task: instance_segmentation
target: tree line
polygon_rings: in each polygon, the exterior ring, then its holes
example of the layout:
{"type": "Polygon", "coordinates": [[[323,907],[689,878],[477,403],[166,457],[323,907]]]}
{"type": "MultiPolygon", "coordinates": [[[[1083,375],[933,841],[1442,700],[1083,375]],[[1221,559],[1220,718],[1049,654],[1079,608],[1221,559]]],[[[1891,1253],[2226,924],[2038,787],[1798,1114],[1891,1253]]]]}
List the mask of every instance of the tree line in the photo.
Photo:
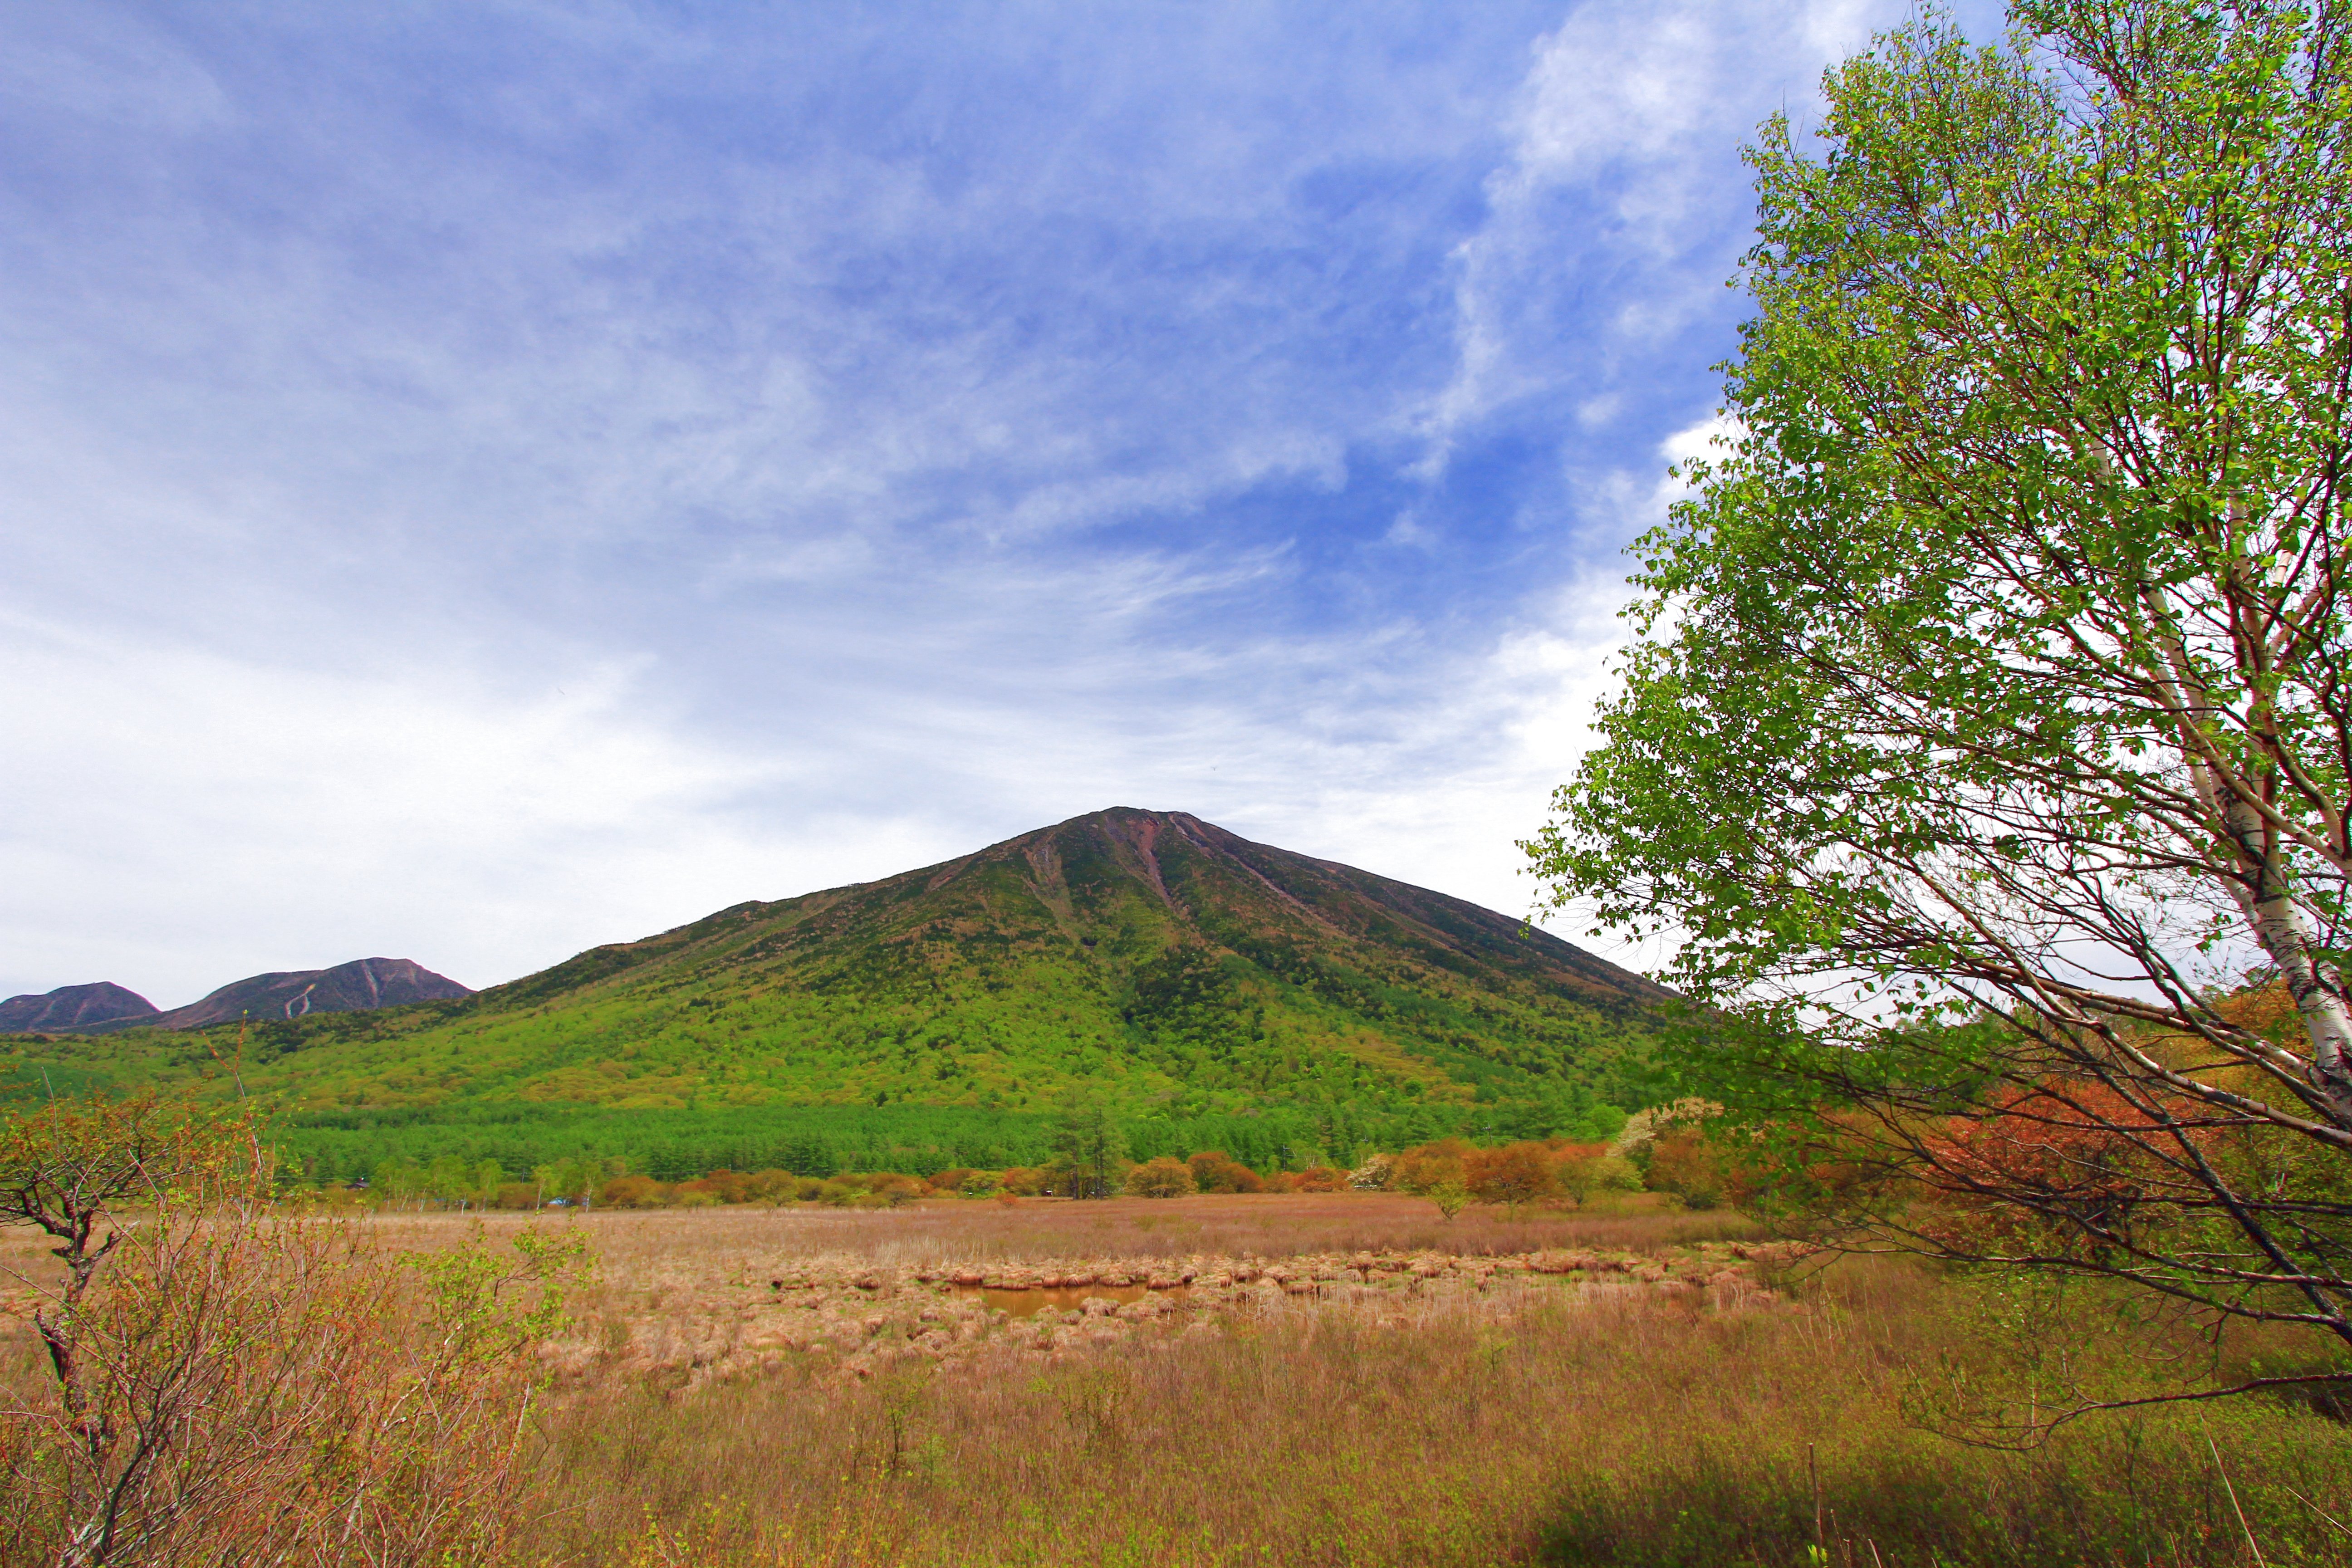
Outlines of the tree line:
{"type": "MultiPolygon", "coordinates": [[[[1044,1164],[1052,1158],[1062,1118],[1055,1114],[917,1106],[759,1108],[721,1110],[612,1110],[528,1105],[288,1113],[272,1121],[270,1134],[288,1173],[322,1187],[374,1179],[387,1166],[449,1172],[497,1164],[500,1184],[523,1182],[542,1166],[583,1160],[667,1183],[688,1181],[717,1170],[780,1171],[812,1179],[887,1171],[924,1177],[952,1168],[999,1170],[1044,1164]]],[[[1353,1102],[1284,1106],[1257,1113],[1170,1118],[1105,1111],[1117,1123],[1120,1147],[1140,1160],[1221,1148],[1251,1168],[1275,1174],[1330,1163],[1351,1167],[1367,1153],[1453,1137],[1484,1142],[1551,1137],[1605,1142],[1625,1124],[1627,1112],[1583,1097],[1558,1102],[1431,1102],[1397,1114],[1353,1102]]]]}
{"type": "Polygon", "coordinates": [[[1159,1199],[1193,1195],[1391,1192],[1428,1196],[1449,1219],[1472,1202],[1506,1205],[1562,1201],[1577,1205],[1598,1194],[1655,1190],[1674,1193],[1690,1207],[1711,1208],[1723,1200],[1723,1177],[1691,1132],[1637,1143],[1622,1155],[1604,1145],[1556,1139],[1483,1146],[1460,1139],[1442,1140],[1393,1152],[1372,1152],[1353,1168],[1318,1164],[1293,1171],[1261,1171],[1219,1148],[1134,1160],[1080,1118],[1057,1141],[1057,1153],[1041,1164],[992,1169],[952,1167],[921,1175],[894,1171],[856,1172],[821,1177],[782,1170],[716,1170],[677,1181],[627,1169],[623,1162],[583,1159],[552,1163],[511,1182],[491,1163],[471,1165],[446,1155],[429,1163],[386,1162],[366,1184],[328,1193],[306,1184],[290,1184],[280,1194],[302,1200],[424,1209],[684,1208],[749,1205],[891,1208],[926,1198],[1015,1203],[1024,1198],[1102,1199],[1118,1195],[1159,1199]]]}

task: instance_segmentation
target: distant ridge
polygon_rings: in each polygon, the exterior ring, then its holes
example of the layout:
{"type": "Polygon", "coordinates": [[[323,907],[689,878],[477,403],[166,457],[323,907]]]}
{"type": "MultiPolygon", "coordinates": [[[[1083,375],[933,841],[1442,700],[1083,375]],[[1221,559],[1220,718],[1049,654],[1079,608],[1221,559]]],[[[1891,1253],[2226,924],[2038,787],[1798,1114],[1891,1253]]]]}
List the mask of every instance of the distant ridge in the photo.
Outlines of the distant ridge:
{"type": "Polygon", "coordinates": [[[72,1025],[25,1026],[76,1033],[110,1033],[135,1027],[192,1028],[244,1018],[291,1020],[312,1014],[353,1012],[427,1001],[465,999],[474,994],[471,989],[406,959],[373,957],[320,970],[263,973],[222,986],[197,1002],[171,1011],[93,1019],[72,1025]]]}
{"type": "Polygon", "coordinates": [[[61,986],[43,994],[23,994],[0,1002],[0,1034],[75,1030],[114,1022],[152,1018],[159,1010],[142,995],[110,982],[61,986]]]}

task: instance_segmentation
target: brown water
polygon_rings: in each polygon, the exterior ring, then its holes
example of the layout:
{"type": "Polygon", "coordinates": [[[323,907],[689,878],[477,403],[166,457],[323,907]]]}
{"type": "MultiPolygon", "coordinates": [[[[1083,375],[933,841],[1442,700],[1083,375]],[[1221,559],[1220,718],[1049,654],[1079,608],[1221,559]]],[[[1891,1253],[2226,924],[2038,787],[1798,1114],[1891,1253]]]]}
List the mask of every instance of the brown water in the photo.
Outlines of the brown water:
{"type": "Polygon", "coordinates": [[[953,1287],[960,1294],[977,1295],[987,1308],[1003,1311],[1016,1319],[1026,1319],[1046,1310],[1066,1310],[1080,1308],[1086,1300],[1100,1297],[1123,1305],[1155,1293],[1180,1300],[1189,1293],[1189,1287],[1178,1285],[1155,1292],[1144,1285],[1013,1289],[1001,1289],[975,1286],[953,1287]]]}

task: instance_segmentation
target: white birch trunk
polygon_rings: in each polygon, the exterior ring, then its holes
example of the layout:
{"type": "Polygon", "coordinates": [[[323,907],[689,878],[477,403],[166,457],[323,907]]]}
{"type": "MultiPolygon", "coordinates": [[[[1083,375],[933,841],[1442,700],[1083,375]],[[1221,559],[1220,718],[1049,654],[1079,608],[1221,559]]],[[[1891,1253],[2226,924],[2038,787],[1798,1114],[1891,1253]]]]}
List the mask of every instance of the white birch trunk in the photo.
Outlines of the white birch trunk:
{"type": "Polygon", "coordinates": [[[2326,983],[2311,955],[2309,935],[2301,913],[2276,871],[2261,816],[2251,805],[2231,796],[2222,810],[2228,830],[2254,875],[2255,891],[2242,900],[2254,937],[2276,966],[2302,1019],[2313,1048],[2308,1077],[2337,1125],[2352,1129],[2352,1020],[2337,990],[2326,983]]]}

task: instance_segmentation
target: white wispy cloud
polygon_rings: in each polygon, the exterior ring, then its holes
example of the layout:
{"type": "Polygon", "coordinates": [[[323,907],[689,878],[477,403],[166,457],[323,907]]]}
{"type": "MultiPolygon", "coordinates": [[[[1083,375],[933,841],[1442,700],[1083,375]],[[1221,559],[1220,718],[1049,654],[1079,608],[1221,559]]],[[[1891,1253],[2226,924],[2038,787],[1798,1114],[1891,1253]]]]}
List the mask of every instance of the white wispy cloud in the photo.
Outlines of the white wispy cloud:
{"type": "Polygon", "coordinates": [[[1649,4],[1583,5],[1538,43],[1515,109],[1510,154],[1487,180],[1488,221],[1454,250],[1457,364],[1451,380],[1420,414],[1419,427],[1431,443],[1428,470],[1442,472],[1456,431],[1513,399],[1568,384],[1587,411],[1615,413],[1609,388],[1646,359],[1640,350],[1683,330],[1717,302],[1746,229],[1744,183],[1727,176],[1727,157],[1774,110],[1811,101],[1820,70],[1903,15],[1890,0],[1652,0],[1649,4]],[[1564,330],[1563,313],[1597,304],[1580,330],[1564,330]]]}
{"type": "Polygon", "coordinates": [[[0,846],[6,944],[15,973],[121,976],[168,1007],[255,969],[320,966],[362,955],[427,955],[478,984],[641,924],[648,911],[696,912],[713,897],[729,902],[735,875],[778,876],[778,849],[726,819],[727,803],[787,765],[695,746],[635,707],[635,672],[605,665],[570,671],[564,686],[531,695],[484,688],[476,671],[449,661],[366,676],[242,659],[171,641],[129,642],[12,615],[1,621],[0,727],[28,739],[10,768],[0,846]]]}
{"type": "Polygon", "coordinates": [[[1528,898],[1515,849],[1574,760],[1617,628],[1621,544],[1662,506],[1660,444],[1702,419],[1733,310],[1718,287],[1745,224],[1739,138],[1887,7],[1529,3],[1422,7],[940,5],[919,26],[849,6],[772,16],[621,4],[152,9],[0,5],[0,712],[16,759],[0,789],[0,993],[110,977],[169,1003],[243,973],[386,952],[482,984],[735,902],[877,876],[1110,803],[1165,806],[1518,911],[1528,898]]]}

